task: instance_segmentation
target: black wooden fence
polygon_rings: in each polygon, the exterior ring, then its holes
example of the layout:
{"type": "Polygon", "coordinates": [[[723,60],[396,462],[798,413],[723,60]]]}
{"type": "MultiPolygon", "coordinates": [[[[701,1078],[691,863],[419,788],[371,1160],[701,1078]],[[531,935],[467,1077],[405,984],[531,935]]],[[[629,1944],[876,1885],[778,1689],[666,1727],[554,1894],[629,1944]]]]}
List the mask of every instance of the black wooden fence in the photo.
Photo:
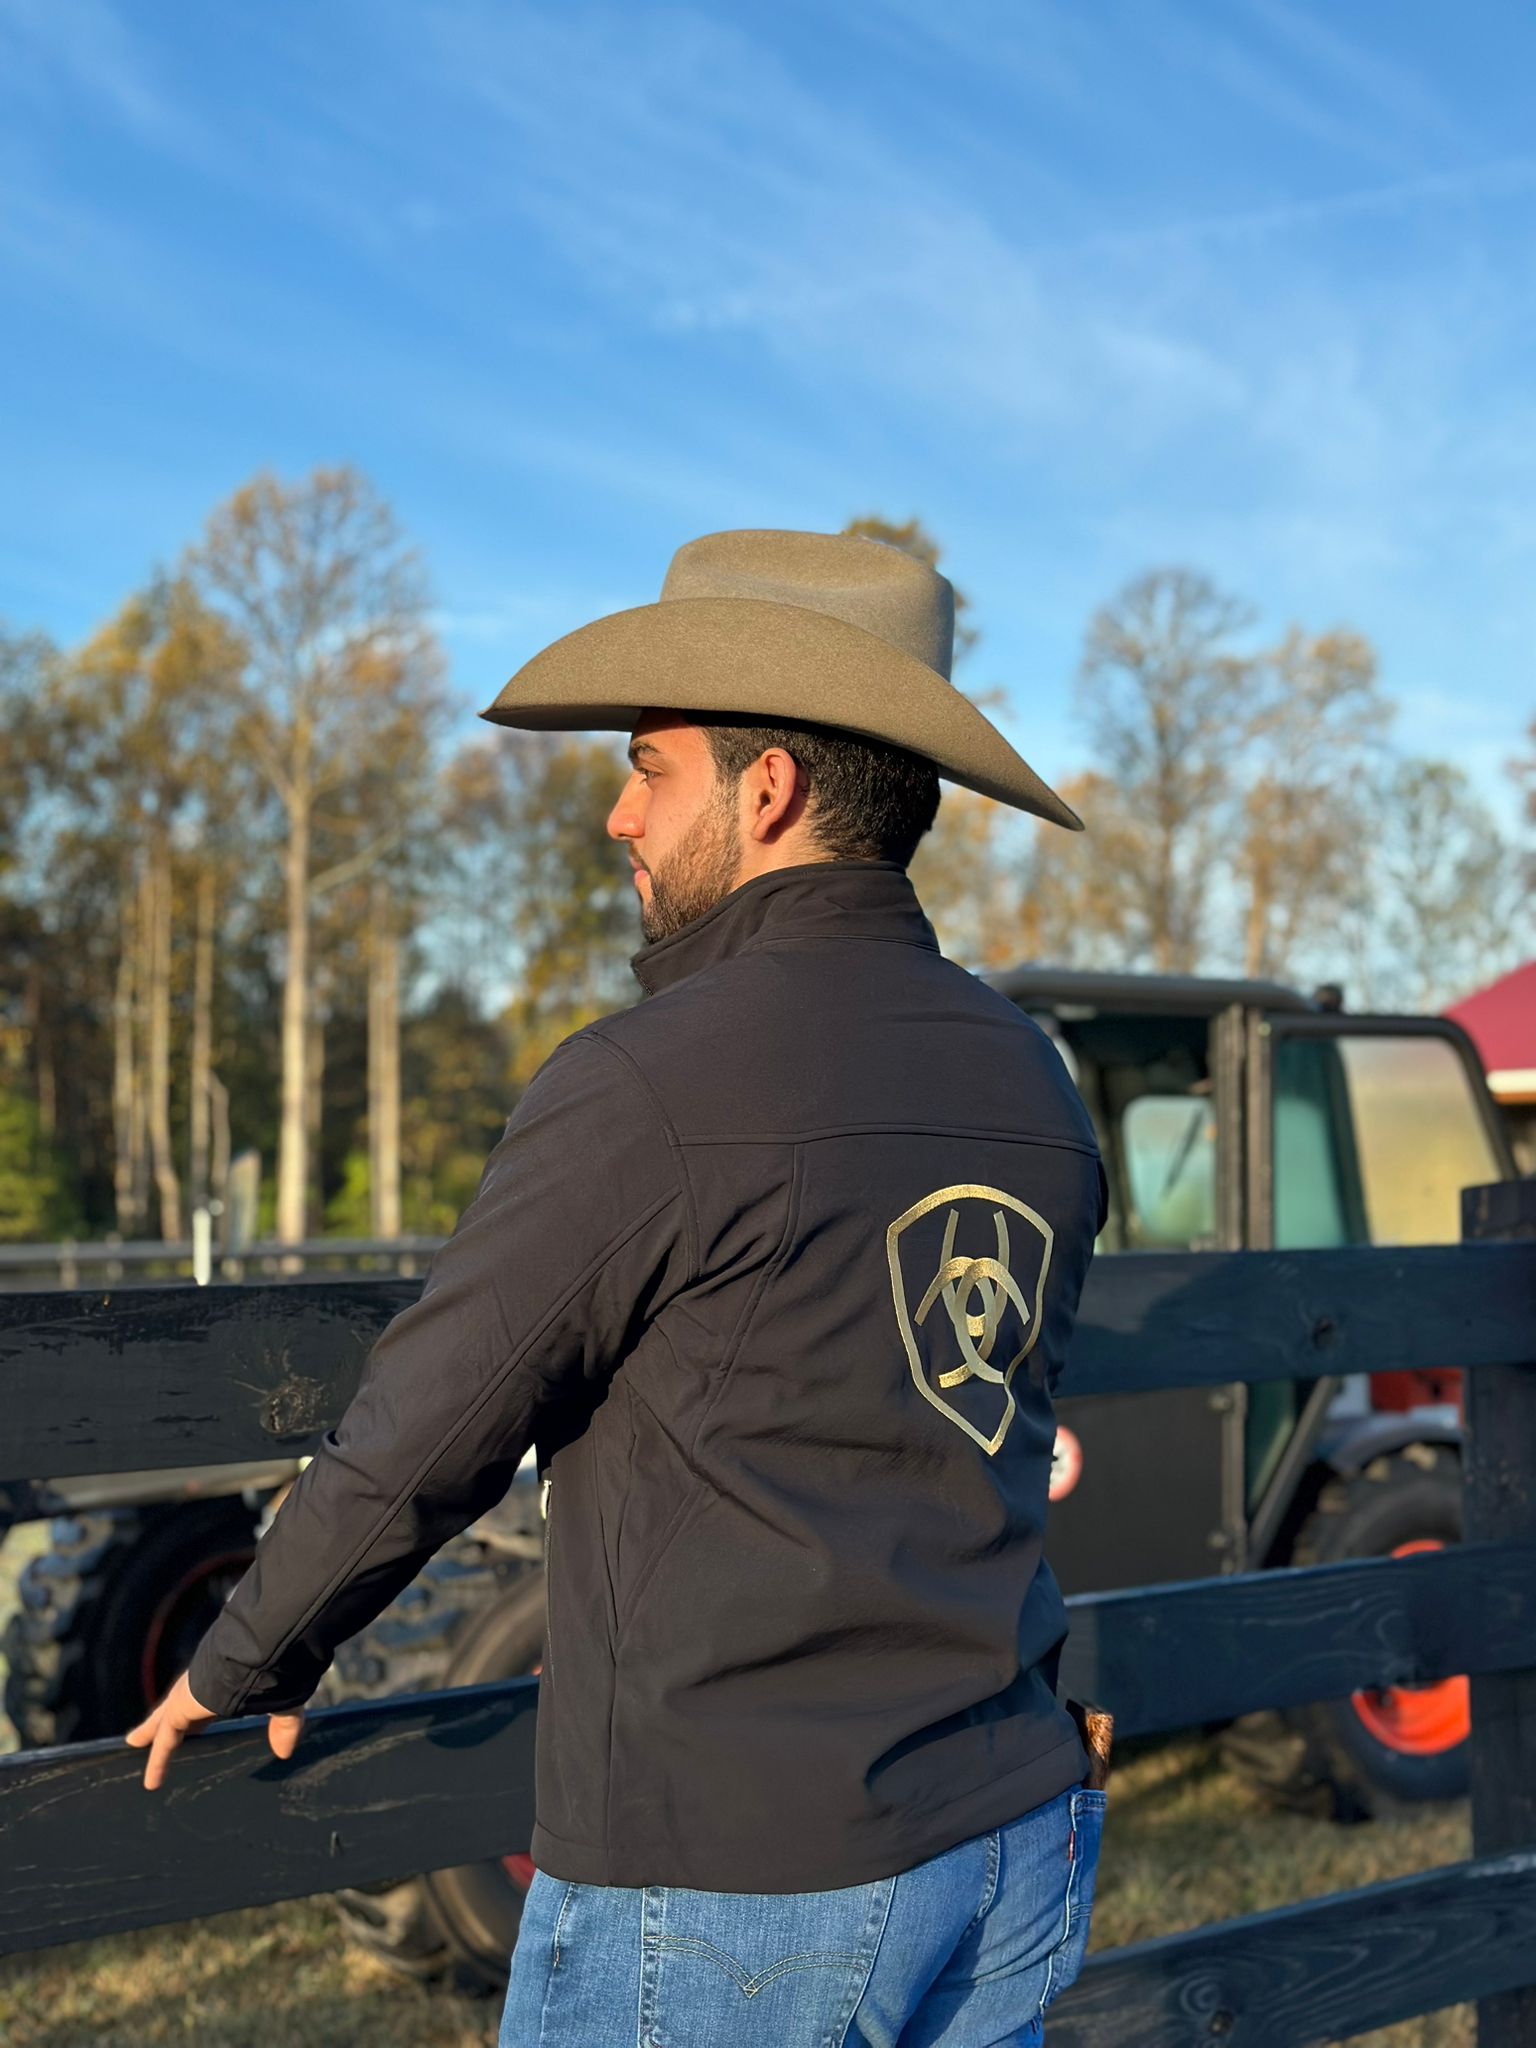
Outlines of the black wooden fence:
{"type": "MultiPolygon", "coordinates": [[[[1077,1598],[1071,1604],[1070,1687],[1111,1707],[1123,1735],[1177,1728],[1369,1688],[1473,1674],[1473,1860],[1427,1873],[1097,1955],[1052,2014],[1052,2048],[1276,2048],[1341,2039],[1464,1999],[1478,1999],[1481,2048],[1536,2048],[1536,1181],[1468,1191],[1460,1248],[1107,1257],[1093,1265],[1070,1366],[1074,1393],[1300,1378],[1382,1369],[1468,1368],[1467,1542],[1448,1551],[1077,1598]]],[[[0,1758],[0,1954],[491,1858],[529,1840],[537,1682],[526,1679],[313,1712],[293,1760],[272,1759],[260,1717],[218,1725],[183,1749],[159,1794],[142,1792],[143,1753],[111,1740],[0,1758]]],[[[419,1283],[380,1281],[17,1296],[0,1299],[0,1480],[238,1460],[309,1449],[345,1408],[372,1340],[419,1283]]],[[[1212,1841],[1212,1859],[1241,1852],[1231,1841],[1212,1841]]]]}

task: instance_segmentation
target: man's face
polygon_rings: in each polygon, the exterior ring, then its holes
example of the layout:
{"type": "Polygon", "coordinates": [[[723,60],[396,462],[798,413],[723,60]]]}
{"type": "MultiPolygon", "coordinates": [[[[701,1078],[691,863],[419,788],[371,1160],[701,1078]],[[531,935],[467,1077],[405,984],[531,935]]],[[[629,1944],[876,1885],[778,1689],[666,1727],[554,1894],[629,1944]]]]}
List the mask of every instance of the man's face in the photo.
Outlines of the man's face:
{"type": "Polygon", "coordinates": [[[629,751],[632,771],[606,823],[609,836],[626,843],[640,905],[642,938],[654,944],[711,908],[736,886],[741,864],[741,832],[736,792],[721,789],[706,739],[700,729],[674,714],[646,711],[634,726],[629,751]]]}

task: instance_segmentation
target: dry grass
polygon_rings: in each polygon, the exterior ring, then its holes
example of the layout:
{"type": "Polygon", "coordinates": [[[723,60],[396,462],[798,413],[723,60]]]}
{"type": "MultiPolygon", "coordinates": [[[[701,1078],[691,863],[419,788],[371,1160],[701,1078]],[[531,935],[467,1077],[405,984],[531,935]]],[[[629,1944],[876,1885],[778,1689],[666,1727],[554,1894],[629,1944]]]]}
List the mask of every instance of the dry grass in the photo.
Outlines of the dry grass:
{"type": "MultiPolygon", "coordinates": [[[[155,2044],[193,2041],[204,2048],[324,2048],[494,2048],[499,2007],[403,1982],[344,1941],[323,1901],[236,1912],[182,1926],[76,1944],[0,1962],[0,2041],[8,2048],[155,2048],[155,2044]]],[[[1464,1811],[1437,1811],[1403,1826],[1344,1827],[1268,1811],[1242,1781],[1226,1771],[1210,1741],[1189,1737],[1131,1756],[1114,1776],[1092,1943],[1097,1950],[1426,1868],[1470,1853],[1464,1811]]],[[[1468,2009],[1459,2008],[1361,2038],[1362,2048],[1471,2048],[1474,2037],[1468,2009]]],[[[43,1541],[40,1529],[15,1531],[0,1551],[0,1618],[14,1605],[14,1574],[43,1541]]]]}

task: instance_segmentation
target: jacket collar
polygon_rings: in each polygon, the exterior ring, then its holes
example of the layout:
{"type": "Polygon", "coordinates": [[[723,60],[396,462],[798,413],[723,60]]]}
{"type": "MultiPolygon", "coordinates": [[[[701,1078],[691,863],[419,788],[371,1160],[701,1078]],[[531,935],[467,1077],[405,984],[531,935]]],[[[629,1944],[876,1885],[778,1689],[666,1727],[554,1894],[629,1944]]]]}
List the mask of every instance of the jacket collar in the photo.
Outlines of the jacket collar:
{"type": "Polygon", "coordinates": [[[631,959],[632,971],[648,994],[654,994],[711,965],[760,943],[785,938],[877,938],[939,950],[939,942],[900,863],[888,860],[838,860],[807,863],[768,871],[738,886],[708,910],[664,938],[639,950],[631,959]]]}

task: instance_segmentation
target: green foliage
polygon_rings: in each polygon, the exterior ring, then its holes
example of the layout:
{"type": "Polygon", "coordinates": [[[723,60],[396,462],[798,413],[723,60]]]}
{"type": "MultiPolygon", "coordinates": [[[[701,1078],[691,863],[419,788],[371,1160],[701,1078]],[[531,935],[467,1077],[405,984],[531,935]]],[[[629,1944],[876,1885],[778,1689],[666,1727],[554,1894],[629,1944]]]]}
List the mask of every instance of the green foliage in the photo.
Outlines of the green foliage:
{"type": "Polygon", "coordinates": [[[62,1165],[57,1153],[42,1137],[36,1107],[28,1098],[10,1089],[0,1088],[0,1242],[50,1242],[75,1233],[79,1226],[72,1209],[62,1165]]]}
{"type": "Polygon", "coordinates": [[[344,1157],[342,1184],[324,1205],[324,1226],[326,1233],[343,1237],[366,1238],[372,1235],[370,1164],[366,1150],[353,1149],[344,1157]]]}

